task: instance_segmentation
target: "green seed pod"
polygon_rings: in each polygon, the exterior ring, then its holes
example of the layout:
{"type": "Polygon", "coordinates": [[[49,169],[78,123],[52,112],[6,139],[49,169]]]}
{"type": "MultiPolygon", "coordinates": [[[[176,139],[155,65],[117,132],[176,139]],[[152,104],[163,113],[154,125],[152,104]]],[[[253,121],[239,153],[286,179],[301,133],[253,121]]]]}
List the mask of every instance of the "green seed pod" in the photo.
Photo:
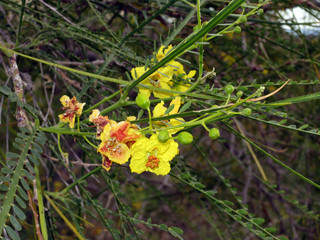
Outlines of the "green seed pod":
{"type": "Polygon", "coordinates": [[[141,93],[139,93],[136,98],[136,100],[135,100],[137,105],[141,108],[144,109],[148,109],[150,105],[150,102],[149,97],[141,93]]]}
{"type": "Polygon", "coordinates": [[[171,138],[168,131],[166,130],[163,130],[159,131],[158,137],[158,141],[162,143],[165,143],[166,142],[171,138]]]}
{"type": "Polygon", "coordinates": [[[177,140],[179,140],[177,141],[184,145],[188,145],[189,144],[193,141],[193,137],[190,133],[186,132],[183,132],[179,133],[177,140]]]}
{"type": "Polygon", "coordinates": [[[250,108],[245,108],[244,110],[243,108],[242,114],[245,116],[250,116],[252,112],[250,108]]]}
{"type": "Polygon", "coordinates": [[[215,140],[220,137],[220,133],[219,129],[215,128],[212,128],[209,133],[209,137],[213,140],[215,140]]]}
{"type": "Polygon", "coordinates": [[[234,32],[237,34],[241,33],[241,27],[240,26],[236,26],[234,29],[234,32]]]}
{"type": "Polygon", "coordinates": [[[230,85],[225,86],[224,91],[225,89],[225,92],[229,95],[231,95],[234,90],[234,87],[233,86],[229,84],[230,85]]]}

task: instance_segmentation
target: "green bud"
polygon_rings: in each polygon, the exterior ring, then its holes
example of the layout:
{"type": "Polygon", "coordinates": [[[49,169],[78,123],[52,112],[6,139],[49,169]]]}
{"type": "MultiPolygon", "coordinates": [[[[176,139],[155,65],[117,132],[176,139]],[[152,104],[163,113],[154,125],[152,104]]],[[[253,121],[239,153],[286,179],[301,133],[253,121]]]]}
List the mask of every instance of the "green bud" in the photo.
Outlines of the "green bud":
{"type": "Polygon", "coordinates": [[[215,140],[220,137],[220,133],[219,129],[215,128],[212,128],[209,132],[209,137],[213,140],[215,140]]]}
{"type": "Polygon", "coordinates": [[[245,116],[250,116],[252,112],[250,108],[245,108],[244,110],[243,108],[242,114],[245,116]]]}
{"type": "Polygon", "coordinates": [[[171,138],[168,131],[166,130],[163,130],[159,131],[158,137],[158,141],[162,143],[165,143],[166,142],[171,138]]]}
{"type": "Polygon", "coordinates": [[[177,138],[178,142],[179,142],[184,145],[188,145],[189,144],[193,141],[193,137],[190,133],[186,132],[183,132],[179,133],[179,134],[177,138]]]}
{"type": "Polygon", "coordinates": [[[240,15],[239,20],[241,23],[246,23],[247,21],[247,20],[246,16],[241,16],[240,15]]]}
{"type": "Polygon", "coordinates": [[[141,93],[139,93],[136,98],[136,100],[135,100],[137,105],[141,108],[144,109],[148,109],[150,105],[150,102],[149,97],[148,97],[145,95],[141,93]]]}
{"type": "Polygon", "coordinates": [[[243,93],[243,91],[238,91],[236,94],[237,97],[240,98],[242,97],[243,93]]]}
{"type": "Polygon", "coordinates": [[[233,86],[229,84],[230,85],[225,86],[224,91],[225,89],[225,92],[229,95],[231,95],[234,90],[234,87],[233,86]]]}
{"type": "Polygon", "coordinates": [[[257,12],[258,15],[263,14],[264,10],[263,9],[259,9],[257,12]]]}
{"type": "Polygon", "coordinates": [[[234,32],[237,34],[241,33],[241,27],[240,26],[236,26],[234,29],[234,32]]]}

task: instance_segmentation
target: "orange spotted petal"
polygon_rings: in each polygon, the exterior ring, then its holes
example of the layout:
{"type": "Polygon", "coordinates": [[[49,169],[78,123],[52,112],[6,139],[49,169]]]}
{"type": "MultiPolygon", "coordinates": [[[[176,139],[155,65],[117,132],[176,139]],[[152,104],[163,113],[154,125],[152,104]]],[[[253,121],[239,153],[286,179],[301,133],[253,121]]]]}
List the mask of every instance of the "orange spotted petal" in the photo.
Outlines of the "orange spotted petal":
{"type": "Polygon", "coordinates": [[[120,143],[116,145],[117,146],[113,148],[109,151],[108,151],[106,155],[110,160],[119,164],[123,164],[127,162],[129,159],[131,154],[129,149],[127,145],[122,143],[120,143]]]}
{"type": "Polygon", "coordinates": [[[128,122],[121,122],[117,124],[117,126],[111,129],[110,136],[111,138],[114,137],[120,142],[123,142],[123,139],[126,137],[130,127],[130,123],[128,122]]]}

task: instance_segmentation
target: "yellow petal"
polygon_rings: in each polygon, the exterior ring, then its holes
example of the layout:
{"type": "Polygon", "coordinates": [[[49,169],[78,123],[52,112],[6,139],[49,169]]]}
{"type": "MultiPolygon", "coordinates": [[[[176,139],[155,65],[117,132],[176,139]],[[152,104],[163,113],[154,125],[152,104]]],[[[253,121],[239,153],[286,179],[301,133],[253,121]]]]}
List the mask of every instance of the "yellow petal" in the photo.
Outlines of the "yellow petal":
{"type": "Polygon", "coordinates": [[[177,97],[171,101],[170,106],[173,104],[174,104],[174,108],[172,110],[169,114],[172,115],[170,114],[174,114],[178,113],[181,103],[181,97],[177,97]]]}
{"type": "MultiPolygon", "coordinates": [[[[154,97],[159,98],[166,98],[172,96],[172,94],[168,92],[165,92],[154,90],[154,97]]],[[[160,82],[161,89],[164,89],[171,90],[170,85],[169,87],[168,83],[164,82],[160,82]]]]}
{"type": "MultiPolygon", "coordinates": [[[[172,126],[177,126],[183,124],[185,122],[183,118],[179,118],[175,119],[170,119],[169,124],[172,126]]],[[[179,128],[170,129],[167,131],[171,134],[174,134],[183,129],[183,127],[181,127],[179,128]]]]}
{"type": "Polygon", "coordinates": [[[83,109],[83,106],[87,103],[76,103],[76,107],[77,109],[76,113],[79,117],[82,113],[83,109]]]}
{"type": "Polygon", "coordinates": [[[157,74],[159,75],[155,75],[159,78],[157,80],[161,81],[168,82],[172,79],[173,73],[173,67],[169,66],[161,68],[155,72],[159,73],[157,74]]]}
{"type": "Polygon", "coordinates": [[[103,142],[107,142],[110,138],[111,124],[112,123],[108,123],[104,128],[102,134],[101,132],[100,138],[103,142]]]}
{"type": "Polygon", "coordinates": [[[128,121],[132,121],[136,120],[136,117],[134,116],[128,116],[126,120],[128,121]]]}
{"type": "Polygon", "coordinates": [[[173,70],[174,74],[179,75],[177,74],[185,73],[184,70],[184,69],[183,65],[179,62],[175,61],[171,61],[169,64],[173,67],[173,70]]]}
{"type": "Polygon", "coordinates": [[[148,97],[150,97],[151,93],[152,90],[147,89],[145,88],[139,87],[139,92],[144,95],[148,97]]]}
{"type": "Polygon", "coordinates": [[[187,78],[191,78],[195,76],[196,72],[195,70],[191,70],[187,76],[187,78]]]}
{"type": "Polygon", "coordinates": [[[75,122],[75,115],[71,118],[73,119],[70,119],[69,127],[72,128],[74,128],[75,122]]]}
{"type": "Polygon", "coordinates": [[[89,121],[92,122],[93,122],[93,120],[98,118],[100,114],[100,111],[98,109],[94,109],[89,117],[89,121]]]}
{"type": "Polygon", "coordinates": [[[161,161],[169,162],[170,161],[179,153],[178,145],[179,144],[172,139],[169,139],[168,141],[164,143],[160,143],[157,139],[157,135],[155,134],[151,136],[150,140],[158,142],[157,147],[157,156],[160,160],[161,161]]]}
{"type": "Polygon", "coordinates": [[[131,75],[135,81],[137,79],[146,72],[147,69],[148,71],[148,67],[145,71],[145,67],[144,66],[142,67],[137,67],[132,69],[131,71],[131,75]]]}
{"type": "Polygon", "coordinates": [[[156,105],[153,111],[153,117],[159,117],[163,116],[167,108],[165,107],[164,106],[164,102],[162,101],[156,105]]]}
{"type": "Polygon", "coordinates": [[[64,95],[63,95],[60,99],[61,104],[65,107],[69,107],[70,98],[68,96],[64,95]]]}
{"type": "Polygon", "coordinates": [[[111,149],[113,150],[108,151],[106,155],[110,160],[119,164],[123,164],[127,162],[129,159],[131,154],[129,149],[126,144],[120,143],[119,142],[116,146],[116,148],[111,149]]]}

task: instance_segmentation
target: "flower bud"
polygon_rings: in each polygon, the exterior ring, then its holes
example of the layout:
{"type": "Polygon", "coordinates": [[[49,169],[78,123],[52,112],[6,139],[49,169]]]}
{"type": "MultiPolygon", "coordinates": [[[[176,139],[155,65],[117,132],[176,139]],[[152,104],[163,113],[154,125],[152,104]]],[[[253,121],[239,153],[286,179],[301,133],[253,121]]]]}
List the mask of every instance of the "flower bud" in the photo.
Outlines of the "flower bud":
{"type": "Polygon", "coordinates": [[[242,97],[243,93],[243,91],[238,91],[236,94],[237,97],[240,98],[242,97]]]}
{"type": "Polygon", "coordinates": [[[234,90],[234,87],[233,86],[229,84],[230,85],[225,86],[224,91],[225,89],[225,92],[229,95],[231,95],[234,90]]]}
{"type": "Polygon", "coordinates": [[[209,132],[209,137],[213,140],[215,140],[220,137],[220,133],[219,129],[215,128],[212,128],[209,132]]]}
{"type": "Polygon", "coordinates": [[[178,138],[177,137],[178,142],[179,142],[184,145],[186,145],[190,144],[193,140],[193,136],[189,133],[184,131],[184,132],[179,133],[178,138]]]}
{"type": "Polygon", "coordinates": [[[240,26],[236,26],[234,29],[234,32],[237,34],[241,33],[241,27],[240,26]]]}
{"type": "Polygon", "coordinates": [[[242,114],[245,116],[250,116],[252,112],[250,108],[245,108],[244,110],[243,108],[242,114]]]}
{"type": "Polygon", "coordinates": [[[158,137],[158,141],[162,143],[163,143],[167,142],[170,138],[169,132],[166,130],[161,130],[160,132],[159,130],[158,137]]]}
{"type": "Polygon", "coordinates": [[[150,105],[150,102],[149,97],[141,93],[139,93],[136,98],[136,100],[135,100],[137,105],[141,108],[144,109],[148,109],[150,105]]]}
{"type": "Polygon", "coordinates": [[[240,16],[239,21],[242,23],[246,23],[247,21],[247,20],[246,16],[240,16]]]}

